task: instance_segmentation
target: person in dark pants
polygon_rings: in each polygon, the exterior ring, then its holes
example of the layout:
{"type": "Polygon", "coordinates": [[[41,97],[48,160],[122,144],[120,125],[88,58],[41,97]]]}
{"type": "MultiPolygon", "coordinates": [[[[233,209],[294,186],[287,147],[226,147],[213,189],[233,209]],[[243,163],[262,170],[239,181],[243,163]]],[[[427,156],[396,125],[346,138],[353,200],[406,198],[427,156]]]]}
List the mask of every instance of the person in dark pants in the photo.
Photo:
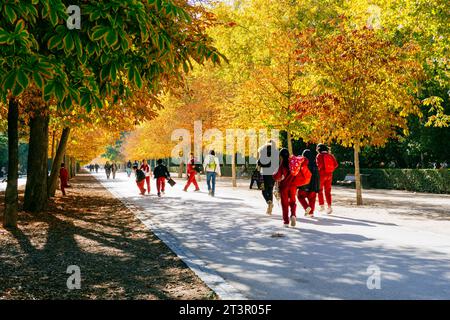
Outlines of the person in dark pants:
{"type": "Polygon", "coordinates": [[[261,170],[261,174],[263,178],[264,189],[262,190],[262,194],[267,204],[267,209],[266,213],[270,215],[272,214],[273,204],[273,190],[275,182],[273,176],[277,169],[278,169],[279,155],[275,141],[270,140],[258,150],[259,155],[257,163],[261,170]]]}

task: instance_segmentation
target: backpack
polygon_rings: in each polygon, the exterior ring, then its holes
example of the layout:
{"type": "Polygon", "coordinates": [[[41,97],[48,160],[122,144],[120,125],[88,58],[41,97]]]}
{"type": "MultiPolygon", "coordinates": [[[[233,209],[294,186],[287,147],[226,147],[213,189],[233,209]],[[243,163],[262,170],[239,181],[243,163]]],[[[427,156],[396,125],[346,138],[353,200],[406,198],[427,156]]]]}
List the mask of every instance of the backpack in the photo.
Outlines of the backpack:
{"type": "Polygon", "coordinates": [[[310,183],[312,177],[312,173],[307,165],[303,162],[302,162],[300,170],[300,173],[303,177],[303,181],[304,182],[300,183],[300,186],[306,185],[310,183]]]}
{"type": "Polygon", "coordinates": [[[137,169],[136,172],[136,179],[138,182],[146,179],[145,173],[140,169],[137,169]]]}
{"type": "Polygon", "coordinates": [[[207,165],[209,169],[213,169],[211,170],[215,171],[216,167],[215,157],[211,156],[210,155],[209,160],[208,165],[207,165]]]}
{"type": "Polygon", "coordinates": [[[327,153],[325,153],[324,155],[323,153],[324,168],[326,173],[333,173],[336,167],[336,165],[335,160],[333,156],[327,153]]]}
{"type": "Polygon", "coordinates": [[[290,174],[293,176],[297,176],[301,169],[302,163],[302,158],[298,156],[291,156],[289,159],[289,166],[290,174]]]}
{"type": "Polygon", "coordinates": [[[198,173],[200,173],[202,170],[202,166],[199,164],[195,164],[194,166],[194,170],[198,173]]]}

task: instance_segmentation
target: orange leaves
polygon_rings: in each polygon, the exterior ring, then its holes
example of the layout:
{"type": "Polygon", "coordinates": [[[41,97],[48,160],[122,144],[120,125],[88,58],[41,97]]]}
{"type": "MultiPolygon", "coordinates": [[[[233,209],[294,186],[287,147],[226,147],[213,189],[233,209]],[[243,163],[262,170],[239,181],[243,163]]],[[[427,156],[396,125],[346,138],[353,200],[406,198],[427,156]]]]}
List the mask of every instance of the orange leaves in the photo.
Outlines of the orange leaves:
{"type": "Polygon", "coordinates": [[[297,111],[299,117],[312,116],[320,122],[319,126],[313,130],[313,134],[318,136],[325,140],[329,139],[338,141],[347,146],[356,143],[383,145],[387,139],[397,134],[396,128],[406,128],[406,118],[409,114],[416,114],[418,109],[414,107],[414,100],[409,93],[414,84],[416,74],[420,67],[417,63],[412,63],[412,56],[413,52],[410,45],[405,46],[406,50],[382,39],[375,31],[367,28],[356,29],[351,28],[342,22],[337,24],[335,32],[328,35],[310,34],[307,38],[304,34],[298,38],[300,46],[306,48],[299,53],[299,57],[304,60],[305,54],[309,59],[305,72],[317,75],[317,83],[313,90],[306,95],[300,96],[297,102],[293,106],[297,111]]]}

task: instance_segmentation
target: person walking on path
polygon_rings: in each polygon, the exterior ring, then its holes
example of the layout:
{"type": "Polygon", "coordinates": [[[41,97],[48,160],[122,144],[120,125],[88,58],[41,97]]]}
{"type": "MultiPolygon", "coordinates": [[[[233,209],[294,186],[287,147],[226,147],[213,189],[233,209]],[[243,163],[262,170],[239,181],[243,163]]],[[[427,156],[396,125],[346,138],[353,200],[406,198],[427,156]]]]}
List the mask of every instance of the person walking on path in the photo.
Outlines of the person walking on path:
{"type": "Polygon", "coordinates": [[[164,194],[165,192],[165,180],[170,178],[170,174],[167,167],[164,165],[162,159],[158,159],[157,161],[157,165],[154,169],[153,173],[155,180],[156,178],[157,193],[158,197],[161,197],[161,193],[164,194]]]}
{"type": "Polygon", "coordinates": [[[147,191],[149,195],[150,193],[151,187],[150,187],[151,169],[149,165],[148,164],[146,159],[143,159],[142,164],[140,167],[140,168],[145,174],[145,178],[147,187],[147,191]]]}
{"type": "Polygon", "coordinates": [[[118,172],[118,167],[116,163],[117,162],[113,162],[111,166],[112,178],[115,179],[116,175],[117,170],[118,172]]]}
{"type": "Polygon", "coordinates": [[[141,196],[142,195],[145,195],[146,190],[144,186],[145,182],[145,173],[140,169],[139,169],[137,165],[133,165],[133,171],[135,172],[136,182],[137,185],[140,191],[141,196]]]}
{"type": "Polygon", "coordinates": [[[324,202],[324,197],[323,193],[325,193],[325,197],[327,205],[327,214],[331,214],[333,210],[332,209],[332,197],[331,193],[333,174],[334,170],[338,167],[338,163],[334,156],[329,153],[329,148],[324,144],[317,144],[317,150],[318,154],[316,158],[316,163],[319,171],[320,181],[320,187],[318,196],[320,211],[325,210],[324,202]]]}
{"type": "Polygon", "coordinates": [[[69,187],[68,183],[69,175],[68,171],[65,167],[65,164],[63,163],[62,162],[59,174],[60,182],[60,187],[61,191],[64,196],[66,195],[65,190],[65,188],[69,187]]]}
{"type": "Polygon", "coordinates": [[[133,166],[130,160],[129,160],[126,165],[126,172],[128,177],[130,177],[132,172],[132,168],[133,166]]]}
{"type": "Polygon", "coordinates": [[[108,180],[109,178],[110,180],[111,170],[111,164],[107,161],[104,167],[105,172],[108,180]]]}
{"type": "Polygon", "coordinates": [[[99,167],[100,167],[96,162],[95,166],[94,164],[95,172],[98,173],[99,167]]]}
{"type": "Polygon", "coordinates": [[[218,157],[215,156],[215,151],[211,150],[207,156],[205,158],[203,166],[206,173],[207,179],[207,183],[209,195],[214,197],[215,195],[215,191],[216,175],[217,175],[221,176],[220,163],[218,157]]]}
{"type": "Polygon", "coordinates": [[[316,163],[314,154],[309,149],[305,149],[301,156],[308,160],[308,167],[311,174],[311,179],[308,185],[299,187],[297,195],[300,203],[305,210],[305,216],[313,217],[314,213],[316,200],[316,196],[320,189],[320,182],[319,171],[316,163]]]}
{"type": "Polygon", "coordinates": [[[262,191],[262,194],[267,204],[267,209],[266,213],[270,215],[272,214],[273,206],[273,192],[275,181],[274,183],[273,175],[278,167],[279,155],[275,141],[270,140],[258,150],[258,159],[257,164],[260,168],[264,187],[262,191]]]}
{"type": "Polygon", "coordinates": [[[278,188],[281,202],[283,217],[283,222],[285,227],[289,227],[289,222],[292,227],[296,227],[296,198],[297,188],[307,184],[310,182],[311,174],[307,166],[309,161],[303,157],[290,156],[289,151],[283,148],[280,152],[280,162],[279,167],[273,176],[274,180],[278,183],[278,188]],[[289,208],[290,210],[290,216],[289,213],[289,208]]]}
{"type": "Polygon", "coordinates": [[[195,186],[195,190],[193,190],[197,192],[200,191],[198,184],[196,180],[197,171],[195,161],[194,155],[192,154],[191,153],[191,158],[189,162],[188,161],[187,170],[188,180],[183,190],[184,190],[186,193],[191,183],[195,186]]]}

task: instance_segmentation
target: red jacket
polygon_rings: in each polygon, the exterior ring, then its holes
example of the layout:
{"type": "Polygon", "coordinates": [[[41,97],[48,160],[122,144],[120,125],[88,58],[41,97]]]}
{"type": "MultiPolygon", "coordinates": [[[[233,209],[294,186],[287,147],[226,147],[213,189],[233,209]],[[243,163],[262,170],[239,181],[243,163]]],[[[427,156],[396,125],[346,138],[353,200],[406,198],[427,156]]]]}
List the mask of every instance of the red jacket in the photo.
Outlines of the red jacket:
{"type": "Polygon", "coordinates": [[[195,164],[192,164],[190,161],[187,166],[187,174],[190,175],[195,174],[198,172],[195,169],[195,164]]]}
{"type": "Polygon", "coordinates": [[[335,170],[338,166],[338,163],[334,156],[325,151],[320,153],[319,153],[316,158],[316,163],[320,174],[326,174],[325,171],[324,155],[327,154],[329,154],[330,155],[332,160],[334,163],[334,168],[335,170]]]}
{"type": "Polygon", "coordinates": [[[67,183],[68,179],[68,175],[69,176],[68,172],[66,168],[61,168],[60,171],[59,175],[61,180],[62,181],[66,181],[67,183]]]}

